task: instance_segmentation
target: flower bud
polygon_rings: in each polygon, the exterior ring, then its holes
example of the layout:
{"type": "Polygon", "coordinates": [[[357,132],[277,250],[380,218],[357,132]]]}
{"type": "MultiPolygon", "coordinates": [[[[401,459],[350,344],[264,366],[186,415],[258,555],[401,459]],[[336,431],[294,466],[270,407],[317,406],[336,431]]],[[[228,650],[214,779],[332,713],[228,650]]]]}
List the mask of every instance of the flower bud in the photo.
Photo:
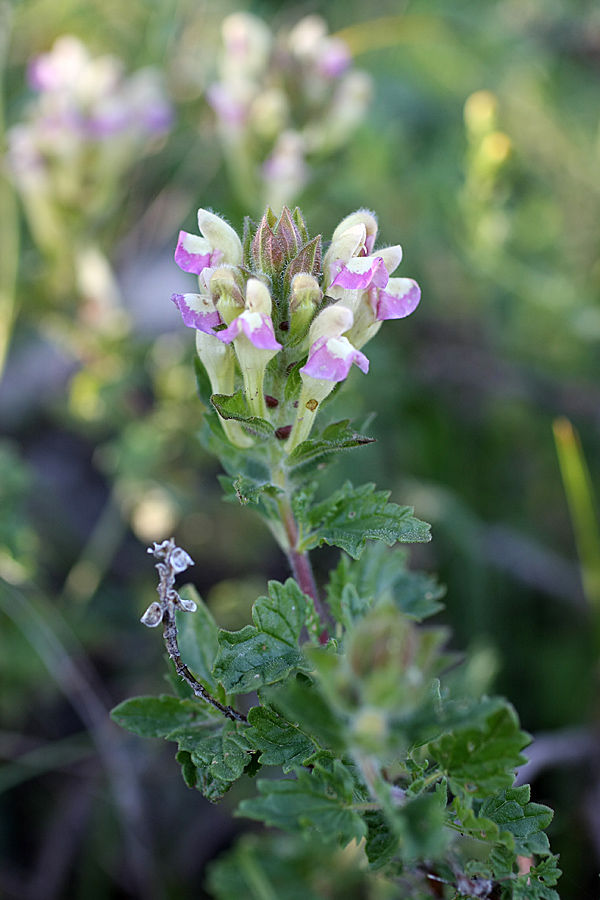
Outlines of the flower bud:
{"type": "Polygon", "coordinates": [[[255,234],[252,244],[252,259],[257,270],[266,274],[274,281],[281,273],[285,265],[284,247],[275,233],[275,228],[277,224],[277,220],[270,207],[267,207],[255,234]]]}
{"type": "Polygon", "coordinates": [[[364,225],[366,234],[365,241],[365,246],[367,253],[371,253],[374,246],[378,230],[378,225],[376,215],[370,211],[365,209],[361,209],[344,218],[337,226],[332,236],[332,244],[336,241],[349,229],[359,225],[364,225]]]}
{"type": "Polygon", "coordinates": [[[230,267],[223,266],[214,270],[210,278],[210,292],[216,307],[223,321],[228,325],[238,316],[244,307],[244,298],[241,285],[241,277],[238,270],[230,267]]]}
{"type": "Polygon", "coordinates": [[[197,217],[200,231],[213,248],[220,250],[222,254],[221,263],[234,266],[241,265],[243,257],[242,244],[236,232],[225,220],[214,214],[201,208],[198,212],[197,217]]]}
{"type": "Polygon", "coordinates": [[[322,299],[322,293],[317,280],[314,276],[300,272],[292,280],[289,305],[290,315],[289,345],[295,346],[303,340],[314,317],[315,312],[322,299]]]}

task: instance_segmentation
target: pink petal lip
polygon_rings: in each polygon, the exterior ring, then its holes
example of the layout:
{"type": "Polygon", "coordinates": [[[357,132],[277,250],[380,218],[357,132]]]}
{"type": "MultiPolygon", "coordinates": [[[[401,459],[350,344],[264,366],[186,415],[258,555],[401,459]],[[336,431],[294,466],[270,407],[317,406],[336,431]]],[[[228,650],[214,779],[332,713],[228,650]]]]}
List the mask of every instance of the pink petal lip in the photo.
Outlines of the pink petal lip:
{"type": "Polygon", "coordinates": [[[195,252],[191,251],[185,247],[186,242],[190,243],[200,240],[197,236],[188,233],[184,231],[180,231],[177,245],[174,257],[176,264],[184,271],[198,275],[207,267],[217,265],[222,256],[222,252],[217,250],[202,252],[195,252]]]}
{"type": "Polygon", "coordinates": [[[266,313],[245,311],[233,320],[227,329],[217,333],[217,337],[225,343],[230,343],[242,333],[246,336],[256,349],[273,350],[278,350],[283,347],[275,338],[272,321],[266,313]]]}
{"type": "Polygon", "coordinates": [[[173,303],[177,306],[181,313],[185,326],[194,328],[207,334],[213,334],[213,330],[217,325],[221,324],[221,319],[219,314],[212,304],[210,299],[197,294],[173,294],[171,298],[173,303]]]}
{"type": "Polygon", "coordinates": [[[413,279],[390,279],[387,290],[381,289],[376,289],[370,292],[371,303],[377,321],[403,318],[411,314],[417,307],[420,301],[421,293],[419,286],[413,279]]]}
{"type": "Polygon", "coordinates": [[[338,286],[345,289],[356,290],[364,290],[370,287],[385,287],[388,281],[389,276],[382,257],[355,257],[343,266],[332,282],[331,286],[338,286]]]}
{"type": "Polygon", "coordinates": [[[369,368],[369,360],[364,354],[352,346],[346,337],[330,338],[323,336],[315,341],[311,348],[307,362],[299,371],[313,378],[338,382],[345,380],[353,363],[355,364],[366,374],[369,368]]]}

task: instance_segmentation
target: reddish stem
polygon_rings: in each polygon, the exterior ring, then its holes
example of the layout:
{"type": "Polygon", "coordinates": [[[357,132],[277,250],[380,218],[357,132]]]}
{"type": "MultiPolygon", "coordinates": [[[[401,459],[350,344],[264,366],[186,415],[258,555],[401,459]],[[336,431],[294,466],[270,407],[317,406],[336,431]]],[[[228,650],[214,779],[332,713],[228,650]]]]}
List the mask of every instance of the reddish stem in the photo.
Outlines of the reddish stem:
{"type": "MultiPolygon", "coordinates": [[[[293,575],[303,592],[311,597],[314,603],[317,614],[322,622],[327,621],[327,614],[320,599],[309,556],[307,551],[301,551],[297,549],[299,533],[297,523],[289,503],[281,502],[280,508],[288,542],[287,555],[293,575]]],[[[321,644],[327,643],[329,636],[327,629],[324,629],[319,638],[321,644]]]]}

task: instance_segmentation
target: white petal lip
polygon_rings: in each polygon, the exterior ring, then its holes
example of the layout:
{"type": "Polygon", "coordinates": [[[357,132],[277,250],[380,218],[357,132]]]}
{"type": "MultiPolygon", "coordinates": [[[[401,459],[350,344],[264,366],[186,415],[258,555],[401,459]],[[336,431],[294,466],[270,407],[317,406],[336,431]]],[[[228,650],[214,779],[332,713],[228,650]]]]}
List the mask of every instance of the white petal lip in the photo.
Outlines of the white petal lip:
{"type": "Polygon", "coordinates": [[[223,255],[222,260],[226,265],[241,265],[243,258],[243,251],[241,241],[234,229],[220,217],[202,208],[197,213],[199,230],[213,248],[221,251],[223,255]]]}
{"type": "Polygon", "coordinates": [[[213,329],[223,322],[210,297],[199,294],[173,294],[171,298],[173,303],[177,306],[181,313],[185,326],[191,327],[208,334],[213,334],[213,329]]]}
{"type": "Polygon", "coordinates": [[[316,379],[332,381],[336,382],[345,380],[353,363],[359,366],[364,373],[368,372],[369,366],[369,360],[364,354],[352,346],[346,337],[333,337],[329,338],[322,336],[312,345],[307,362],[300,373],[316,379]]]}
{"type": "Polygon", "coordinates": [[[417,307],[420,301],[421,293],[419,286],[413,279],[405,278],[391,278],[385,289],[379,289],[372,292],[371,301],[375,316],[378,321],[403,318],[411,314],[417,307]]]}
{"type": "Polygon", "coordinates": [[[182,231],[179,235],[177,246],[175,252],[175,261],[182,270],[190,273],[199,275],[205,268],[218,262],[219,252],[215,253],[209,242],[205,238],[182,231]]]}
{"type": "Polygon", "coordinates": [[[216,336],[225,343],[230,343],[243,333],[257,350],[278,350],[283,347],[275,338],[272,321],[265,313],[254,312],[246,310],[235,318],[228,328],[220,332],[216,336]]]}

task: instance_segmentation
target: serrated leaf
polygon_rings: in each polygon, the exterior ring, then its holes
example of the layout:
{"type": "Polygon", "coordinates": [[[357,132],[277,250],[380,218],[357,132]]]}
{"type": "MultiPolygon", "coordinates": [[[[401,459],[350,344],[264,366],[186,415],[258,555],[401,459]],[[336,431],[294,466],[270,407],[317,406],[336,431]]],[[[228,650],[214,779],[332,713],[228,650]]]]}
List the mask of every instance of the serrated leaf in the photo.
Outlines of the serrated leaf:
{"type": "Polygon", "coordinates": [[[316,747],[312,740],[297,727],[273,710],[263,706],[256,706],[251,709],[248,716],[250,726],[245,733],[251,745],[260,752],[260,761],[262,765],[282,766],[283,772],[287,774],[296,766],[303,765],[308,757],[315,752],[316,747]]]}
{"type": "Polygon", "coordinates": [[[361,814],[367,827],[365,849],[370,869],[375,870],[380,869],[389,863],[399,848],[399,837],[396,829],[392,828],[381,810],[368,810],[361,814]]]}
{"type": "Polygon", "coordinates": [[[232,494],[243,506],[249,503],[258,504],[263,493],[272,496],[283,493],[283,489],[267,481],[260,482],[246,476],[241,475],[234,479],[228,479],[227,476],[220,476],[219,480],[224,487],[227,485],[227,490],[232,492],[232,494]]]}
{"type": "Polygon", "coordinates": [[[476,815],[475,811],[458,797],[455,797],[452,803],[452,808],[455,812],[459,825],[459,829],[462,834],[478,840],[485,841],[496,845],[493,850],[500,866],[508,866],[507,873],[512,871],[512,865],[515,859],[515,846],[513,836],[507,831],[501,831],[497,823],[481,815],[476,815]]]}
{"type": "Polygon", "coordinates": [[[186,665],[192,670],[206,688],[213,694],[217,692],[219,686],[211,673],[218,650],[218,627],[210,611],[192,584],[185,584],[180,591],[181,596],[194,601],[198,607],[194,613],[184,612],[176,612],[176,618],[179,648],[181,656],[186,665]]]}
{"type": "Polygon", "coordinates": [[[529,801],[530,789],[528,785],[499,791],[492,797],[488,797],[481,806],[480,815],[494,821],[498,826],[512,834],[515,840],[517,852],[526,852],[528,839],[547,828],[553,817],[553,812],[549,807],[529,801]]]}
{"type": "Polygon", "coordinates": [[[319,467],[324,461],[337,452],[351,449],[373,443],[375,439],[358,434],[350,425],[349,419],[334,424],[325,429],[320,438],[305,441],[298,445],[287,458],[285,462],[286,467],[290,469],[294,475],[299,474],[305,475],[319,467]]]}
{"type": "Polygon", "coordinates": [[[530,743],[530,736],[520,730],[518,718],[512,706],[504,702],[500,707],[490,712],[482,722],[463,729],[456,729],[428,746],[428,752],[439,764],[441,769],[448,775],[452,792],[483,798],[493,792],[510,786],[514,780],[514,770],[526,761],[520,751],[530,743]]]}
{"type": "Polygon", "coordinates": [[[335,492],[326,500],[313,506],[308,512],[303,525],[307,533],[303,543],[304,551],[325,544],[338,546],[355,559],[359,558],[365,547],[367,539],[381,540],[390,546],[397,542],[421,542],[430,540],[429,525],[411,516],[414,509],[387,502],[390,492],[384,491],[375,492],[375,484],[366,484],[356,488],[348,481],[341,489],[335,492]]]}
{"type": "Polygon", "coordinates": [[[197,770],[196,788],[208,799],[215,802],[223,796],[231,786],[243,773],[251,758],[250,755],[253,749],[243,732],[235,730],[235,726],[226,723],[220,733],[203,738],[190,753],[190,758],[197,770]]]}
{"type": "Polygon", "coordinates": [[[345,742],[342,724],[317,685],[301,673],[294,677],[260,692],[276,710],[284,715],[287,720],[296,724],[305,734],[309,735],[323,747],[342,754],[345,748],[345,742]]]}
{"type": "Polygon", "coordinates": [[[143,737],[166,737],[175,729],[182,726],[202,725],[211,720],[211,715],[200,703],[193,700],[183,700],[167,695],[162,695],[158,697],[144,696],[129,699],[116,706],[110,713],[112,720],[127,730],[143,737]]]}
{"type": "Polygon", "coordinates": [[[443,606],[439,601],[446,591],[429,574],[407,569],[407,556],[403,549],[395,548],[391,551],[382,543],[374,542],[368,545],[358,561],[342,555],[336,569],[331,572],[329,583],[326,588],[328,605],[335,618],[347,628],[362,617],[371,606],[390,597],[398,609],[411,618],[420,621],[438,612],[443,606]]]}
{"type": "Polygon", "coordinates": [[[176,760],[181,766],[182,772],[182,776],[186,785],[190,788],[196,787],[197,779],[197,770],[191,758],[191,754],[187,751],[180,750],[176,755],[176,760]]]}
{"type": "Polygon", "coordinates": [[[254,625],[249,625],[236,632],[221,630],[219,634],[219,651],[212,674],[223,684],[228,693],[244,693],[255,690],[264,685],[279,681],[295,668],[308,670],[308,663],[298,648],[298,641],[306,613],[306,602],[303,594],[294,579],[288,579],[283,585],[275,581],[269,582],[269,597],[259,597],[253,607],[252,614],[254,625]]]}
{"type": "Polygon", "coordinates": [[[213,394],[210,399],[211,404],[222,418],[239,421],[249,434],[265,439],[273,436],[274,429],[271,423],[259,417],[250,415],[246,403],[242,389],[231,395],[223,394],[213,394]]]}
{"type": "Polygon", "coordinates": [[[239,808],[240,814],[292,832],[300,833],[316,828],[324,841],[337,841],[342,847],[354,839],[358,841],[366,834],[366,826],[362,819],[352,807],[354,799],[352,777],[336,759],[330,772],[317,765],[312,771],[298,770],[296,779],[284,779],[280,781],[259,781],[257,787],[262,796],[242,801],[239,808]]]}

